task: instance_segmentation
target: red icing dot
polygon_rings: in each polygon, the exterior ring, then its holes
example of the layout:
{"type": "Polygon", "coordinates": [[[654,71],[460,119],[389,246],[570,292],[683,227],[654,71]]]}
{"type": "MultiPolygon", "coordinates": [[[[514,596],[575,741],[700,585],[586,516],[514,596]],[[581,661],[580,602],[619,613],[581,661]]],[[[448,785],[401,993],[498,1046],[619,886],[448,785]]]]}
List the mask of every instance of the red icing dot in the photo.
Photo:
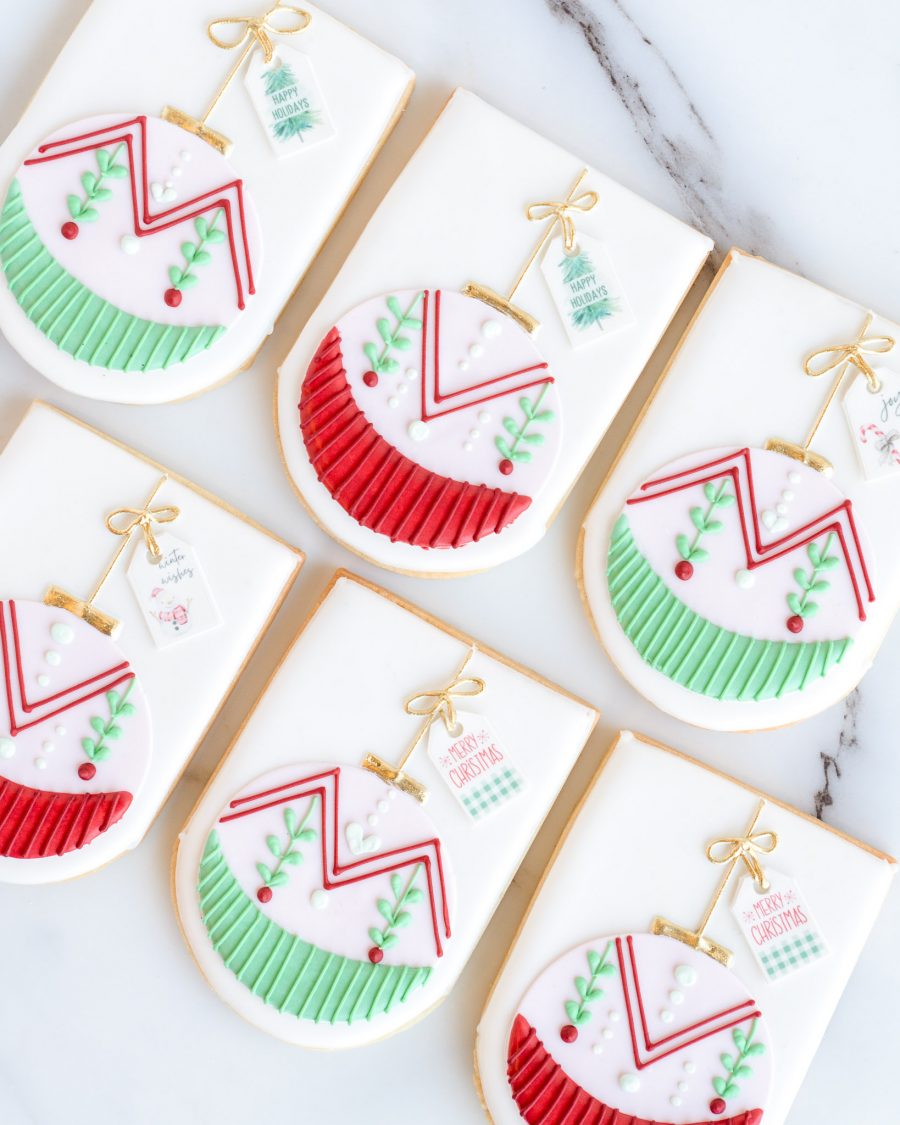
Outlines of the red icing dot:
{"type": "Polygon", "coordinates": [[[560,1031],[560,1037],[564,1043],[571,1043],[575,1041],[579,1035],[575,1025],[567,1024],[562,1027],[560,1031]]]}
{"type": "Polygon", "coordinates": [[[90,762],[84,762],[78,768],[78,775],[82,780],[87,781],[91,780],[96,774],[96,766],[90,762]]]}
{"type": "Polygon", "coordinates": [[[499,464],[499,471],[504,475],[510,475],[512,472],[514,467],[513,462],[509,459],[502,459],[499,464]]]}
{"type": "Polygon", "coordinates": [[[675,567],[675,573],[678,578],[684,581],[690,580],[694,572],[693,564],[686,560],[680,560],[675,567]]]}
{"type": "Polygon", "coordinates": [[[176,308],[182,303],[182,295],[181,291],[173,287],[166,290],[164,294],[164,301],[169,307],[176,308]]]}
{"type": "Polygon", "coordinates": [[[79,235],[79,227],[75,222],[67,221],[61,227],[61,234],[68,240],[73,240],[79,235]]]}
{"type": "Polygon", "coordinates": [[[374,964],[378,964],[383,960],[384,954],[382,949],[377,947],[371,947],[368,952],[368,959],[374,964]]]}
{"type": "Polygon", "coordinates": [[[803,618],[799,615],[793,615],[788,618],[786,624],[789,631],[795,634],[800,633],[803,628],[803,618]]]}
{"type": "Polygon", "coordinates": [[[268,903],[273,898],[273,893],[270,887],[264,886],[257,890],[257,898],[262,903],[268,903]]]}
{"type": "Polygon", "coordinates": [[[720,1097],[716,1097],[709,1104],[710,1111],[715,1114],[722,1114],[726,1108],[726,1103],[724,1099],[720,1097]]]}
{"type": "Polygon", "coordinates": [[[379,380],[376,372],[369,370],[364,373],[363,377],[363,381],[366,386],[372,388],[378,385],[379,380]]]}

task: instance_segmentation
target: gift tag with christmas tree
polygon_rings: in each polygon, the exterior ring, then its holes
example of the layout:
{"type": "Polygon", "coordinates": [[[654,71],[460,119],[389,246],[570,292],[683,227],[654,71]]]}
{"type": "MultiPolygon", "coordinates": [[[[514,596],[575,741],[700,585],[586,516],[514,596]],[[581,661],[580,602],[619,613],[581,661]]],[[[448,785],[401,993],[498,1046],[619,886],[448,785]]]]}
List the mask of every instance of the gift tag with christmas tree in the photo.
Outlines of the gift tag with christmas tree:
{"type": "Polygon", "coordinates": [[[610,253],[602,242],[583,233],[572,233],[570,246],[565,234],[551,242],[544,255],[541,266],[543,274],[572,345],[578,347],[605,338],[612,333],[634,325],[634,316],[615,270],[610,253]]]}
{"type": "Polygon", "coordinates": [[[245,83],[275,155],[284,156],[307,150],[317,144],[334,136],[335,130],[309,58],[301,52],[280,46],[268,62],[263,51],[257,51],[251,58],[245,77],[245,83]]]}

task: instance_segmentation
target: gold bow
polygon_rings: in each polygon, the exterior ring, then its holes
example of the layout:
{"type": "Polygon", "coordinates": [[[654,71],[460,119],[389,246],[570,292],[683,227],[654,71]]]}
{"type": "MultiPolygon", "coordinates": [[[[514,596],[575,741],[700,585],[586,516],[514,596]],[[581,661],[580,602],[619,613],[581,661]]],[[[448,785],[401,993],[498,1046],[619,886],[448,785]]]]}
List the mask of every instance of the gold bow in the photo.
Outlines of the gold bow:
{"type": "Polygon", "coordinates": [[[817,377],[828,373],[847,364],[852,364],[866,378],[870,391],[877,392],[881,385],[875,372],[863,356],[870,355],[884,354],[892,350],[896,342],[892,336],[865,336],[865,330],[859,339],[850,343],[830,345],[812,352],[804,362],[804,370],[807,375],[817,377]]]}
{"type": "Polygon", "coordinates": [[[106,528],[114,534],[127,537],[138,527],[142,531],[147,550],[154,562],[158,562],[161,557],[159,546],[152,530],[152,523],[162,524],[172,522],[180,516],[180,509],[175,506],[151,508],[149,506],[141,509],[131,508],[120,508],[109,514],[106,519],[106,528]]]}
{"type": "Polygon", "coordinates": [[[739,837],[724,838],[711,842],[706,849],[707,858],[713,863],[720,864],[742,861],[759,889],[765,891],[769,885],[757,854],[769,855],[777,847],[778,839],[774,832],[767,831],[739,837]]]}
{"type": "Polygon", "coordinates": [[[589,190],[574,198],[561,201],[541,201],[529,205],[526,211],[528,219],[536,222],[550,220],[555,224],[559,224],[564,242],[564,249],[569,255],[575,247],[575,222],[569,211],[589,212],[599,201],[599,196],[595,191],[589,190]]]}
{"type": "Polygon", "coordinates": [[[450,685],[442,689],[418,693],[406,702],[405,709],[408,714],[427,717],[427,722],[422,734],[438,717],[442,718],[448,733],[454,734],[457,730],[455,696],[472,697],[479,695],[485,690],[485,681],[476,677],[457,677],[450,685]]]}
{"type": "Polygon", "coordinates": [[[263,51],[265,63],[270,63],[275,53],[271,35],[291,35],[303,31],[311,22],[311,14],[303,9],[278,3],[261,17],[227,17],[214,20],[208,26],[208,36],[216,46],[225,49],[236,49],[249,40],[255,40],[263,51]],[[271,17],[277,17],[278,13],[285,13],[288,18],[281,26],[271,17]],[[227,34],[227,38],[222,37],[223,32],[227,34]]]}

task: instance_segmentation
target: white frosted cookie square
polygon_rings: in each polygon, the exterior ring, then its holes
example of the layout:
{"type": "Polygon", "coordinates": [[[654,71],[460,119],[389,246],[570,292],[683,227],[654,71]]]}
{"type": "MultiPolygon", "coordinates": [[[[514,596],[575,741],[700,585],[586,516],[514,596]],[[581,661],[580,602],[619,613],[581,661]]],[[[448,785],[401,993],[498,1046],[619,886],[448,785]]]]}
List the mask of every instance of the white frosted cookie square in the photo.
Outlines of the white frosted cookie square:
{"type": "Polygon", "coordinates": [[[868,310],[799,276],[737,250],[730,254],[585,518],[578,565],[586,604],[612,662],[654,705],[687,722],[719,731],[768,729],[808,718],[847,696],[871,664],[900,605],[900,527],[895,517],[900,491],[900,438],[897,412],[900,395],[900,326],[873,314],[860,355],[880,382],[875,394],[855,367],[849,367],[811,442],[806,462],[766,447],[766,443],[802,445],[846,364],[842,362],[866,325],[868,310]],[[853,416],[850,404],[862,404],[863,418],[853,416]],[[869,472],[869,457],[876,459],[877,476],[869,472]],[[804,374],[807,358],[815,377],[804,374]]]}
{"type": "Polygon", "coordinates": [[[156,403],[182,399],[212,387],[248,367],[401,113],[415,81],[409,68],[313,5],[270,13],[262,33],[275,53],[266,61],[261,38],[243,65],[208,117],[207,127],[233,145],[228,154],[162,115],[166,106],[199,120],[245,47],[246,20],[223,21],[222,6],[205,0],[157,0],[146,9],[115,0],[93,0],[0,152],[0,330],[31,365],[65,389],[93,398],[132,403],[156,403]]]}
{"type": "Polygon", "coordinates": [[[209,494],[130,449],[49,406],[35,402],[0,455],[0,520],[6,545],[0,561],[0,881],[31,884],[85,875],[141,842],[293,582],[303,559],[300,553],[209,494]],[[151,523],[160,553],[159,564],[150,567],[142,534],[135,530],[92,605],[120,625],[112,638],[68,610],[42,602],[51,585],[86,601],[124,540],[106,529],[107,515],[126,507],[114,523],[124,529],[157,490],[149,508],[161,516],[178,509],[175,520],[151,523]],[[128,575],[142,566],[149,581],[132,587],[128,575]]]}
{"type": "Polygon", "coordinates": [[[624,731],[618,737],[570,824],[534,898],[488,999],[477,1030],[476,1075],[485,1108],[494,1125],[512,1125],[523,1120],[551,1125],[575,1119],[622,1125],[637,1120],[669,1125],[718,1122],[722,1125],[782,1125],[896,873],[894,860],[798,811],[674,751],[624,731]],[[657,916],[693,930],[701,922],[726,868],[707,861],[706,847],[719,840],[712,854],[721,858],[747,831],[757,813],[753,853],[770,877],[769,893],[759,895],[740,862],[710,916],[704,935],[734,955],[729,966],[673,937],[650,931],[657,916]],[[733,912],[737,886],[750,892],[749,906],[733,912]],[[760,961],[748,942],[764,945],[760,961]],[[776,879],[792,886],[776,894],[776,879]]]}
{"type": "Polygon", "coordinates": [[[453,575],[487,568],[520,554],[540,539],[640,373],[711,249],[710,240],[464,90],[457,90],[375,214],[279,371],[277,420],[286,467],[304,502],[327,531],[350,549],[384,567],[423,575],[453,575]],[[572,190],[575,242],[567,255],[560,233],[554,233],[514,294],[513,305],[539,323],[533,334],[510,311],[461,292],[470,281],[506,294],[550,222],[548,204],[565,199],[572,190]]]}
{"type": "Polygon", "coordinates": [[[215,992],[251,1023],[280,1039],[304,1047],[345,1048],[374,1042],[417,1020],[443,999],[454,985],[595,724],[598,715],[590,706],[386,592],[339,571],[264,692],[188,820],[176,848],[174,889],[178,915],[193,956],[215,992]],[[369,752],[397,767],[448,686],[456,717],[439,713],[408,759],[403,772],[426,790],[425,802],[360,765],[369,752]]]}

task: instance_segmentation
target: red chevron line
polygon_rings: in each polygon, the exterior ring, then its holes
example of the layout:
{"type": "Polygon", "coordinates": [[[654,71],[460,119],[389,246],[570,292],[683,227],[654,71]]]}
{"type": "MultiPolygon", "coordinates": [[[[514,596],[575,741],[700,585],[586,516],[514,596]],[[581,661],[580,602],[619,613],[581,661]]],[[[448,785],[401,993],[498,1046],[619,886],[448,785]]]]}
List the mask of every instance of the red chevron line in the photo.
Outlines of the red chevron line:
{"type": "Polygon", "coordinates": [[[753,1000],[744,1001],[727,1009],[712,1014],[688,1026],[675,1031],[656,1042],[650,1039],[636,961],[632,935],[626,937],[628,948],[628,963],[624,957],[622,938],[616,938],[616,946],[636,1068],[640,1070],[652,1065],[703,1040],[735,1026],[747,1019],[759,1018],[761,1014],[753,1000]],[[652,1052],[666,1048],[652,1058],[642,1059],[637,1037],[628,968],[633,976],[634,990],[640,1019],[645,1051],[652,1052]],[[692,1036],[685,1040],[686,1035],[692,1036]]]}
{"type": "Polygon", "coordinates": [[[434,938],[437,955],[443,956],[432,868],[433,857],[440,889],[443,925],[447,939],[451,936],[450,924],[441,854],[440,841],[436,838],[412,844],[346,864],[338,863],[338,823],[340,816],[340,766],[335,768],[255,794],[232,800],[228,808],[234,808],[269,798],[273,799],[221,817],[219,823],[223,824],[305,796],[319,795],[322,802],[321,856],[324,885],[329,889],[367,880],[421,862],[426,870],[434,938]],[[417,849],[428,849],[427,853],[414,855],[368,871],[359,870],[417,849]],[[334,818],[329,833],[328,814],[334,818]]]}
{"type": "Polygon", "coordinates": [[[236,179],[156,214],[151,214],[147,162],[147,117],[142,115],[121,123],[69,138],[42,144],[37,151],[45,155],[26,159],[25,166],[36,165],[95,150],[106,144],[125,143],[129,160],[134,232],[137,237],[144,237],[166,230],[218,208],[225,210],[230,250],[235,281],[237,306],[244,310],[245,301],[230,199],[210,197],[231,192],[235,194],[241,229],[240,233],[248,294],[256,293],[247,233],[242,179],[236,179]],[[133,136],[135,129],[139,135],[141,163],[140,172],[142,212],[139,205],[133,136]],[[62,146],[77,145],[82,142],[91,142],[62,152],[49,152],[62,146]],[[131,130],[118,136],[109,136],[118,130],[131,130]],[[173,217],[191,207],[195,209],[173,217]]]}
{"type": "Polygon", "coordinates": [[[803,547],[823,533],[831,531],[838,537],[855,596],[860,620],[866,621],[865,603],[842,523],[842,516],[846,521],[859,564],[869,604],[876,599],[852,511],[852,502],[847,499],[800,528],[767,544],[762,543],[749,448],[744,448],[717,459],[661,478],[652,479],[641,485],[640,491],[656,489],[652,494],[629,497],[627,505],[646,502],[728,476],[732,479],[736,496],[748,569],[755,569],[803,547]],[[740,486],[742,480],[746,483],[750,498],[751,513],[748,520],[740,486]],[[672,483],[685,477],[692,478],[679,484],[672,483]],[[708,475],[697,477],[693,474],[709,471],[708,475]],[[736,458],[738,464],[723,468],[736,458]],[[754,533],[752,544],[749,532],[750,527],[754,533]],[[824,523],[833,517],[833,523],[824,523]]]}
{"type": "Polygon", "coordinates": [[[429,306],[432,295],[425,289],[423,307],[422,347],[421,420],[426,421],[488,402],[506,395],[555,381],[552,376],[532,379],[499,389],[491,390],[481,396],[458,405],[429,412],[429,406],[435,404],[439,406],[446,400],[489,388],[496,388],[499,383],[507,384],[519,376],[527,376],[534,372],[547,370],[548,364],[544,362],[510,372],[451,392],[440,393],[440,325],[441,291],[437,289],[434,294],[434,361],[431,369],[433,384],[429,403],[428,394],[428,382],[427,347],[429,324],[429,306]]]}

